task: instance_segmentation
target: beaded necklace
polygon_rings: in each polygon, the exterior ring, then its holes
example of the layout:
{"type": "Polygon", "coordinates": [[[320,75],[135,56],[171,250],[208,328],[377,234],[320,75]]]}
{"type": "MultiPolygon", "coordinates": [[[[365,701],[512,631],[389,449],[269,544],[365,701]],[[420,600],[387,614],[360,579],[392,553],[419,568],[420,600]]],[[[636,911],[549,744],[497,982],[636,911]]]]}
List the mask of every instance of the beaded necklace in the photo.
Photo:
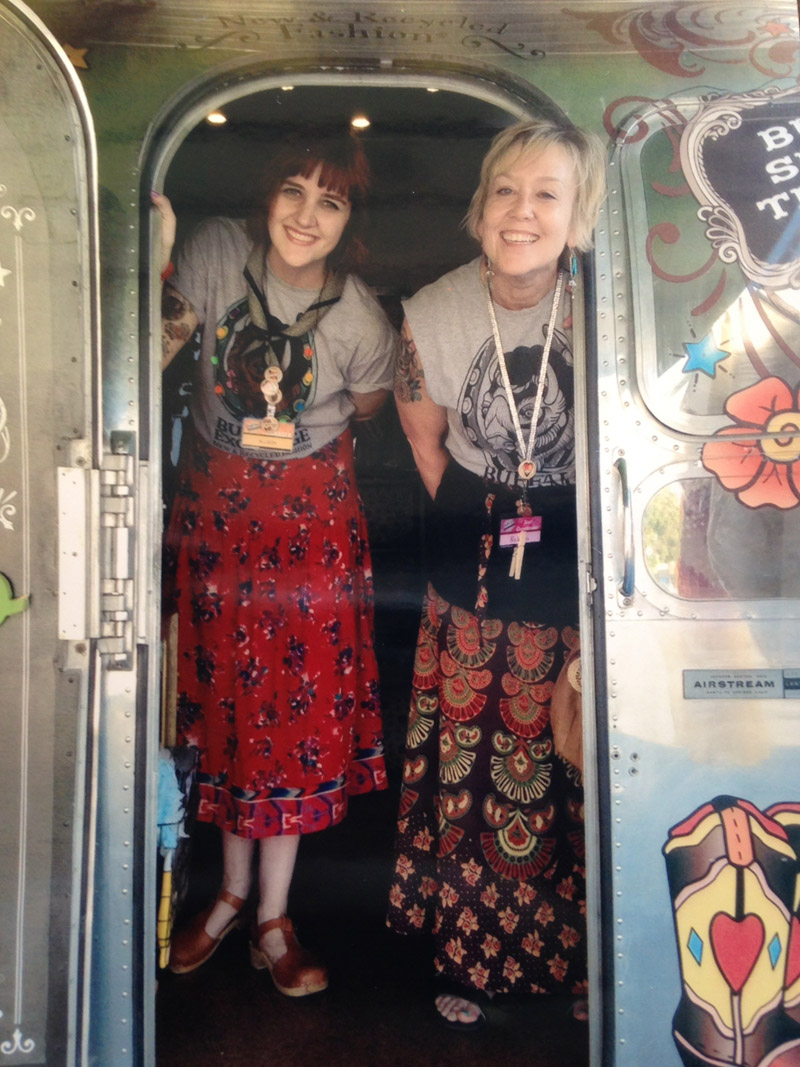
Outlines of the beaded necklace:
{"type": "Polygon", "coordinates": [[[262,272],[263,250],[257,247],[251,253],[244,271],[244,276],[248,286],[248,307],[251,320],[265,335],[265,369],[260,388],[267,406],[268,430],[273,430],[277,422],[291,422],[302,413],[314,379],[311,358],[313,354],[309,335],[329,308],[339,301],[344,287],[344,277],[337,274],[327,275],[316,300],[288,326],[270,314],[265,291],[255,282],[254,274],[262,272]],[[300,348],[308,367],[303,373],[293,399],[278,410],[284,396],[280,386],[285,374],[280,364],[288,340],[290,347],[289,368],[292,364],[296,346],[300,348]]]}

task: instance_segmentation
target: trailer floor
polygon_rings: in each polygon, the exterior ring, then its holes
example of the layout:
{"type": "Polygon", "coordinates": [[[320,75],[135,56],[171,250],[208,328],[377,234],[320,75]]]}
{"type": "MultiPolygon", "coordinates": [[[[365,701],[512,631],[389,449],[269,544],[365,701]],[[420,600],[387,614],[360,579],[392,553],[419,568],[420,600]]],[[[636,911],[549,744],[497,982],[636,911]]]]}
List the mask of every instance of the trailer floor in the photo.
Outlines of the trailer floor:
{"type": "MultiPolygon", "coordinates": [[[[160,977],[157,1001],[157,1067],[251,1067],[255,1064],[307,1067],[426,1064],[435,1067],[465,1067],[492,1062],[511,1067],[583,1067],[588,1064],[588,1027],[571,1019],[569,998],[532,997],[490,1005],[488,1026],[467,1035],[442,1027],[433,1007],[430,980],[431,954],[425,944],[389,933],[383,922],[389,859],[386,837],[394,812],[393,796],[359,797],[343,826],[303,840],[293,892],[292,912],[303,942],[328,963],[331,984],[326,992],[306,998],[288,998],[276,991],[267,972],[257,972],[249,966],[246,931],[232,933],[209,962],[192,974],[177,976],[165,971],[160,977]]],[[[208,848],[201,832],[195,855],[208,848]]]]}

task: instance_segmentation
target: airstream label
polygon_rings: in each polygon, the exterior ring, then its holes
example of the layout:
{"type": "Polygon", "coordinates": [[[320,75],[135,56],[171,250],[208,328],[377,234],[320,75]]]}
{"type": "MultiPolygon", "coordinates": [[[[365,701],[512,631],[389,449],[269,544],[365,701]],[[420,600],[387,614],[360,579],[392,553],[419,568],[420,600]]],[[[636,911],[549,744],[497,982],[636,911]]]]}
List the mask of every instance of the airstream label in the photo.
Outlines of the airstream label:
{"type": "Polygon", "coordinates": [[[791,669],[737,670],[687,670],[683,671],[684,685],[684,698],[689,699],[781,699],[785,697],[800,697],[800,668],[791,669]]]}

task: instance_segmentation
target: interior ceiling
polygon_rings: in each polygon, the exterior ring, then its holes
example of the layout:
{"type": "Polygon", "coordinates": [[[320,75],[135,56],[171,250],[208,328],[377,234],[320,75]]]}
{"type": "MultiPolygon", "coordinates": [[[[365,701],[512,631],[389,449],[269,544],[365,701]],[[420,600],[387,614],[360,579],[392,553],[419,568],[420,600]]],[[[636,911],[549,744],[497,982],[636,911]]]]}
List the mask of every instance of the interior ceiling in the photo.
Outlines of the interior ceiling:
{"type": "Polygon", "coordinates": [[[363,274],[373,286],[405,294],[476,254],[476,247],[459,226],[479,177],[480,162],[493,135],[515,120],[504,109],[461,93],[410,88],[325,85],[268,90],[245,96],[224,106],[227,124],[215,127],[204,121],[186,136],[169,169],[164,189],[175,204],[182,233],[196,221],[209,215],[247,216],[259,175],[272,147],[295,127],[311,124],[346,129],[355,113],[367,114],[372,125],[360,134],[373,171],[367,239],[371,259],[363,274]]]}

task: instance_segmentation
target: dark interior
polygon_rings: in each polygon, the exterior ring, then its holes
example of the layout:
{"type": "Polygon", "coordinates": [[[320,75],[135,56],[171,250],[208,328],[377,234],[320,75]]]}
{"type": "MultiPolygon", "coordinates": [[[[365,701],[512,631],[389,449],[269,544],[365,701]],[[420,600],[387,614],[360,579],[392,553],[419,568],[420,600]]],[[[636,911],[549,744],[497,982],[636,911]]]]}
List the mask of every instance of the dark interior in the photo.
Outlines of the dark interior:
{"type": "MultiPolygon", "coordinates": [[[[380,666],[389,791],[354,799],[345,823],[324,833],[305,836],[301,848],[289,907],[303,938],[328,964],[332,983],[325,993],[295,1001],[281,995],[247,964],[246,933],[231,935],[207,965],[189,975],[159,974],[158,1012],[158,1064],[415,1064],[422,1058],[433,1064],[475,1064],[497,1058],[508,1064],[579,1066],[588,1062],[586,1025],[572,1021],[569,1002],[552,997],[525,998],[492,1006],[493,1025],[477,1034],[454,1034],[440,1025],[432,1004],[430,951],[387,932],[383,917],[391,867],[391,853],[415,641],[424,583],[424,495],[391,400],[379,416],[360,430],[355,453],[360,490],[367,512],[375,578],[377,647],[380,666]]],[[[179,218],[179,239],[199,220],[210,215],[247,216],[262,163],[273,145],[299,124],[346,126],[355,113],[366,113],[372,124],[360,134],[373,170],[367,229],[368,262],[362,276],[374,287],[396,326],[403,315],[399,300],[475,255],[478,248],[459,226],[478,180],[480,162],[493,135],[515,119],[504,109],[453,91],[398,88],[302,86],[259,92],[223,106],[228,122],[219,127],[203,122],[188,134],[174,158],[164,185],[179,218]]],[[[221,868],[214,828],[197,826],[183,862],[189,882],[183,912],[196,911],[217,893],[221,868]]],[[[171,462],[184,409],[190,351],[170,366],[164,382],[165,496],[171,492],[171,462]]]]}

